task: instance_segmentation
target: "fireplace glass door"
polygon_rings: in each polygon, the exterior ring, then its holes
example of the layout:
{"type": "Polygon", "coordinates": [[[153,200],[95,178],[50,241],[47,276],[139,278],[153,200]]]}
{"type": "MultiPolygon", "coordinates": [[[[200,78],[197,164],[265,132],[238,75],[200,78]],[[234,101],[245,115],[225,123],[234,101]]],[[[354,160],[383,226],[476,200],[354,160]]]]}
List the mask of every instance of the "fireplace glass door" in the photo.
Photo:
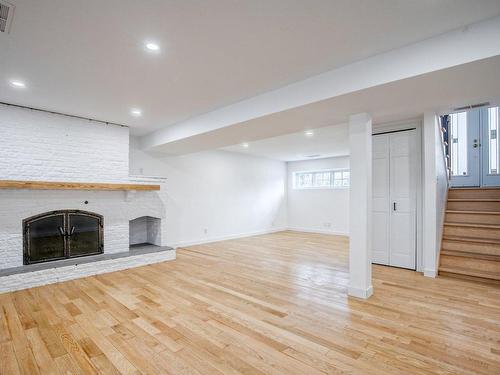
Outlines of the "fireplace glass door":
{"type": "Polygon", "coordinates": [[[24,236],[24,264],[28,264],[103,253],[103,219],[101,215],[83,211],[75,210],[60,210],[38,215],[27,219],[23,221],[24,236]]]}
{"type": "Polygon", "coordinates": [[[70,213],[68,225],[69,231],[69,249],[71,257],[94,254],[99,253],[99,246],[95,245],[99,243],[100,227],[101,220],[93,215],[77,213],[70,213]]]}
{"type": "Polygon", "coordinates": [[[38,219],[34,219],[29,225],[29,238],[24,240],[29,240],[27,245],[30,251],[29,254],[30,263],[42,262],[46,260],[52,260],[65,258],[65,238],[61,234],[59,228],[64,228],[65,215],[61,213],[55,213],[38,219]]]}

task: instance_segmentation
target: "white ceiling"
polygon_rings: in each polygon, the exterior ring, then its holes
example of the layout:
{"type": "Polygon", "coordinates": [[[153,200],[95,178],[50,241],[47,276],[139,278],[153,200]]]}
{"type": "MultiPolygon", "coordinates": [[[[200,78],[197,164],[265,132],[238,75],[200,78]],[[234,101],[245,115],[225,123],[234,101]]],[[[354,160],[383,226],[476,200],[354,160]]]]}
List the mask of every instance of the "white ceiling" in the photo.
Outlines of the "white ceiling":
{"type": "Polygon", "coordinates": [[[313,134],[307,136],[305,131],[270,138],[247,143],[248,147],[246,149],[243,144],[239,144],[223,148],[222,150],[259,156],[282,161],[291,161],[312,159],[330,157],[345,156],[349,154],[348,135],[348,127],[347,124],[330,126],[306,131],[313,134]]]}
{"type": "MultiPolygon", "coordinates": [[[[318,128],[329,127],[333,124],[345,124],[350,114],[366,112],[372,116],[374,125],[398,122],[421,117],[426,110],[443,113],[457,107],[490,101],[494,105],[500,105],[500,56],[489,58],[401,80],[283,111],[176,141],[157,147],[154,151],[162,151],[171,154],[184,154],[218,148],[229,149],[233,151],[252,153],[256,150],[255,154],[283,160],[301,152],[297,145],[302,139],[303,147],[310,141],[298,136],[311,127],[318,128]],[[299,133],[291,138],[290,144],[283,141],[288,133],[299,133]],[[241,150],[241,145],[244,141],[250,144],[249,150],[241,150]],[[271,149],[279,146],[278,150],[271,149]],[[274,140],[267,141],[268,137],[274,140]]],[[[318,149],[306,148],[308,153],[322,153],[325,145],[321,144],[318,149]]],[[[332,148],[331,152],[337,151],[332,148]]],[[[319,137],[314,138],[321,141],[319,137]]]]}
{"type": "Polygon", "coordinates": [[[500,14],[500,0],[427,0],[411,1],[389,0],[317,0],[313,2],[301,0],[270,1],[266,0],[214,0],[210,1],[160,0],[139,1],[133,0],[8,0],[16,6],[11,33],[0,35],[0,101],[47,109],[131,125],[134,134],[142,134],[345,64],[500,14]],[[144,52],[143,43],[150,40],[158,42],[163,50],[157,55],[144,52]],[[25,80],[28,88],[16,91],[7,84],[13,78],[25,80]],[[131,106],[143,109],[143,117],[136,119],[129,116],[131,106]]]}

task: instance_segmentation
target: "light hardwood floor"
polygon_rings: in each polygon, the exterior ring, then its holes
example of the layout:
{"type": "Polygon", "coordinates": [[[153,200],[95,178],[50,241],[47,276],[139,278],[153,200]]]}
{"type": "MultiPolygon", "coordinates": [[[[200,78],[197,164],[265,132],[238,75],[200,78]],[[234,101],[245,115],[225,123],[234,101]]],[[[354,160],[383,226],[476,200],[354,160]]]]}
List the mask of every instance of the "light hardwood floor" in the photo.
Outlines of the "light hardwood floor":
{"type": "Polygon", "coordinates": [[[373,266],[375,295],[367,301],[346,297],[348,240],[343,237],[292,232],[273,234],[178,249],[178,260],[0,295],[0,374],[139,373],[162,374],[500,374],[500,287],[443,277],[431,280],[411,271],[379,266],[373,266]]]}

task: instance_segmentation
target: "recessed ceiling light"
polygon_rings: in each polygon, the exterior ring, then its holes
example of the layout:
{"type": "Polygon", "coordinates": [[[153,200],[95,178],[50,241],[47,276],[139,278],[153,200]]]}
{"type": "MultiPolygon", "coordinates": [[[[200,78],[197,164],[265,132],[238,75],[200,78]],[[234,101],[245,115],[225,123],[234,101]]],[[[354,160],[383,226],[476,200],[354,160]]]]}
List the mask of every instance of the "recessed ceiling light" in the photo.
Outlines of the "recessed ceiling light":
{"type": "Polygon", "coordinates": [[[138,117],[142,115],[142,111],[141,110],[137,108],[132,108],[130,112],[132,116],[138,117]]]}
{"type": "Polygon", "coordinates": [[[243,143],[242,146],[244,148],[249,148],[249,144],[247,143],[243,143]]]}
{"type": "Polygon", "coordinates": [[[11,80],[10,82],[11,86],[15,87],[16,88],[25,88],[26,86],[26,85],[23,81],[17,80],[11,80]]]}
{"type": "Polygon", "coordinates": [[[309,130],[305,132],[305,135],[308,137],[312,137],[314,134],[315,133],[311,130],[309,130]]]}
{"type": "Polygon", "coordinates": [[[147,42],[145,45],[146,49],[153,52],[158,52],[160,50],[160,46],[156,43],[152,42],[147,42]]]}

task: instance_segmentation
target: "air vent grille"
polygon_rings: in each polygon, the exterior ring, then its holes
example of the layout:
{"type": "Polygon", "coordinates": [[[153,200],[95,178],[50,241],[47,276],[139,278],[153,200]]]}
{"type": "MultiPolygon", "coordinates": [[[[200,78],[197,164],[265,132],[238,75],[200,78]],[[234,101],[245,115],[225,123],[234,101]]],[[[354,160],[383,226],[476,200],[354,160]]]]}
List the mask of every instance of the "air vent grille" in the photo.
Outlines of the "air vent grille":
{"type": "Polygon", "coordinates": [[[491,104],[488,102],[484,102],[482,103],[474,104],[461,107],[455,108],[454,109],[455,112],[467,110],[471,110],[477,108],[488,106],[491,104]]]}
{"type": "Polygon", "coordinates": [[[0,1],[0,32],[4,33],[8,33],[9,31],[14,9],[14,6],[4,1],[0,1]]]}

